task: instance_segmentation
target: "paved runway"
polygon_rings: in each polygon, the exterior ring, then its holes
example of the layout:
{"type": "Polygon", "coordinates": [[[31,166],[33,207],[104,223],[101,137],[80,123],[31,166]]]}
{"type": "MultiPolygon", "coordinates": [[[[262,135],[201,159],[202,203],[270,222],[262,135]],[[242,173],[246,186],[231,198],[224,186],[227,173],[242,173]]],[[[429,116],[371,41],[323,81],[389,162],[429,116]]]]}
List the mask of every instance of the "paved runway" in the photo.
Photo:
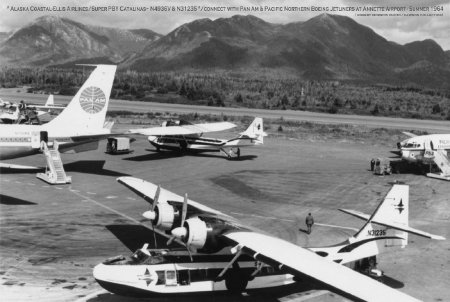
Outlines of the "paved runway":
{"type": "MultiPolygon", "coordinates": [[[[147,102],[130,101],[120,100],[112,100],[110,106],[109,110],[122,110],[138,112],[168,112],[181,114],[184,113],[213,114],[218,115],[222,114],[236,116],[257,116],[265,118],[276,119],[282,117],[286,120],[303,121],[332,124],[347,124],[362,125],[367,127],[384,128],[390,128],[408,130],[422,130],[431,133],[448,133],[450,130],[450,121],[439,121],[397,118],[366,116],[335,114],[329,114],[303,111],[283,110],[269,110],[245,108],[215,107],[174,104],[147,102]]],[[[48,95],[36,94],[17,93],[10,90],[0,89],[0,98],[6,101],[17,101],[24,100],[30,103],[45,103],[48,95]]],[[[67,104],[71,99],[71,97],[55,95],[55,103],[60,103],[67,104]]]]}
{"type": "MultiPolygon", "coordinates": [[[[169,153],[155,153],[145,139],[141,138],[133,145],[135,153],[116,156],[104,154],[105,144],[101,143],[99,151],[62,155],[67,172],[73,179],[72,185],[50,186],[34,177],[35,171],[2,170],[0,180],[1,191],[0,214],[0,271],[2,299],[9,301],[142,301],[119,297],[102,291],[92,276],[92,268],[106,258],[120,254],[130,254],[130,243],[136,248],[153,239],[140,215],[148,209],[148,204],[115,180],[118,176],[131,175],[157,183],[178,194],[189,193],[190,198],[234,216],[245,223],[304,246],[315,246],[339,243],[350,236],[363,225],[361,221],[339,212],[338,208],[352,209],[371,214],[394,180],[404,181],[411,186],[410,211],[410,226],[446,237],[450,237],[450,183],[415,175],[373,176],[367,169],[372,156],[386,155],[394,141],[373,145],[365,141],[354,142],[341,139],[324,140],[318,135],[310,139],[302,140],[268,137],[264,146],[242,150],[242,161],[228,161],[218,153],[195,156],[175,156],[169,153]],[[303,232],[305,215],[312,212],[317,224],[309,236],[303,232]]],[[[450,258],[448,241],[432,241],[410,235],[410,244],[406,249],[379,256],[379,267],[389,276],[388,283],[413,296],[428,301],[450,301],[450,291],[448,287],[450,258]]],[[[327,292],[294,288],[281,292],[240,297],[214,296],[214,301],[244,300],[249,301],[343,301],[339,296],[327,292]]],[[[32,166],[45,165],[45,160],[40,156],[31,156],[19,161],[8,161],[32,166]]],[[[191,301],[210,301],[211,297],[191,301]]]]}

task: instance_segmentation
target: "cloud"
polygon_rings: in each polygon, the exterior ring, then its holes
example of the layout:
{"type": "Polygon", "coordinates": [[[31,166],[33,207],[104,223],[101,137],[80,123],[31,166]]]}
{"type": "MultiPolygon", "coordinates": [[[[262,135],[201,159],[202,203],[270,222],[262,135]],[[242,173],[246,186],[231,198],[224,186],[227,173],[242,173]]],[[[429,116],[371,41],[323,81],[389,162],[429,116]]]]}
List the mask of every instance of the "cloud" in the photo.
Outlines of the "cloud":
{"type": "Polygon", "coordinates": [[[443,12],[436,11],[431,13],[442,13],[442,16],[357,16],[355,12],[338,12],[354,19],[359,23],[370,27],[376,32],[389,40],[402,44],[417,40],[434,39],[445,49],[450,49],[450,36],[449,32],[450,24],[450,3],[446,0],[432,0],[425,2],[417,0],[301,0],[161,0],[35,0],[18,2],[11,0],[7,0],[0,8],[0,31],[7,31],[16,30],[38,17],[45,15],[55,15],[72,19],[81,23],[101,26],[125,28],[148,28],[160,33],[165,34],[185,23],[200,18],[207,18],[214,19],[224,17],[230,17],[237,14],[251,14],[273,23],[284,23],[304,21],[324,12],[333,6],[342,7],[369,6],[396,6],[417,7],[426,5],[430,7],[439,6],[444,8],[443,12]],[[59,7],[75,6],[82,7],[103,7],[114,6],[118,7],[119,11],[74,12],[61,11],[57,12],[38,11],[26,12],[17,12],[11,11],[6,7],[18,6],[59,7]],[[165,7],[170,6],[170,11],[120,11],[122,7],[165,7]],[[230,7],[272,7],[274,11],[263,9],[263,12],[231,10],[230,7]],[[275,8],[284,6],[309,8],[309,11],[280,11],[275,8]],[[217,10],[211,11],[199,10],[206,7],[210,8],[227,7],[224,11],[217,10]],[[171,11],[172,7],[185,9],[183,11],[171,11]]]}

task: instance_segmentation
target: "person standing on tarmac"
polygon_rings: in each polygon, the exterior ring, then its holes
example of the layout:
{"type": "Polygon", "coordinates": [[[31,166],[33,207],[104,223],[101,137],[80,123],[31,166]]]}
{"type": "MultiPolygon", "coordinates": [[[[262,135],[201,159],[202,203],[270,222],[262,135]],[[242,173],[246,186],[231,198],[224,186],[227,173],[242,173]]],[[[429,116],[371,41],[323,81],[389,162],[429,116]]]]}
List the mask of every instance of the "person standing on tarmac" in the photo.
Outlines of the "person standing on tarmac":
{"type": "Polygon", "coordinates": [[[307,216],[305,221],[307,226],[307,231],[309,235],[311,233],[312,225],[314,224],[314,220],[312,215],[311,214],[310,212],[307,216]]]}

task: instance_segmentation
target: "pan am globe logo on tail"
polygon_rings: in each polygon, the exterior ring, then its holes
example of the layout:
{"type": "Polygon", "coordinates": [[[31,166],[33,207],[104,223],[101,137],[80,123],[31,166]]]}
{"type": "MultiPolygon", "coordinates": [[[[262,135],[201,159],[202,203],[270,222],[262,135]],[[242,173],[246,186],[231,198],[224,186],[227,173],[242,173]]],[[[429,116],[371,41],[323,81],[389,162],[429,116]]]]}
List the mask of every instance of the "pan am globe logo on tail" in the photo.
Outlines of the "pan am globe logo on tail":
{"type": "Polygon", "coordinates": [[[88,87],[82,91],[79,100],[80,104],[84,111],[88,113],[93,114],[100,112],[104,107],[106,103],[106,99],[105,95],[101,89],[97,87],[91,86],[89,87],[88,87]]]}

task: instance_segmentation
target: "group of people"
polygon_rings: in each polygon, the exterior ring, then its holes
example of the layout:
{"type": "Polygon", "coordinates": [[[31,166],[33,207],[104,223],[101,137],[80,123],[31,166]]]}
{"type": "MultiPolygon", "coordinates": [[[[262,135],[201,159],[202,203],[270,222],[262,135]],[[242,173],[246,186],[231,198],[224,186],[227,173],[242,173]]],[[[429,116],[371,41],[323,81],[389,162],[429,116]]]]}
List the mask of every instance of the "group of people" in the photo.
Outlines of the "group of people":
{"type": "Polygon", "coordinates": [[[39,121],[38,115],[35,109],[35,108],[27,106],[24,102],[25,101],[21,100],[18,106],[20,114],[18,122],[21,122],[21,120],[24,120],[24,123],[32,124],[34,123],[41,124],[40,119],[39,121]]]}

